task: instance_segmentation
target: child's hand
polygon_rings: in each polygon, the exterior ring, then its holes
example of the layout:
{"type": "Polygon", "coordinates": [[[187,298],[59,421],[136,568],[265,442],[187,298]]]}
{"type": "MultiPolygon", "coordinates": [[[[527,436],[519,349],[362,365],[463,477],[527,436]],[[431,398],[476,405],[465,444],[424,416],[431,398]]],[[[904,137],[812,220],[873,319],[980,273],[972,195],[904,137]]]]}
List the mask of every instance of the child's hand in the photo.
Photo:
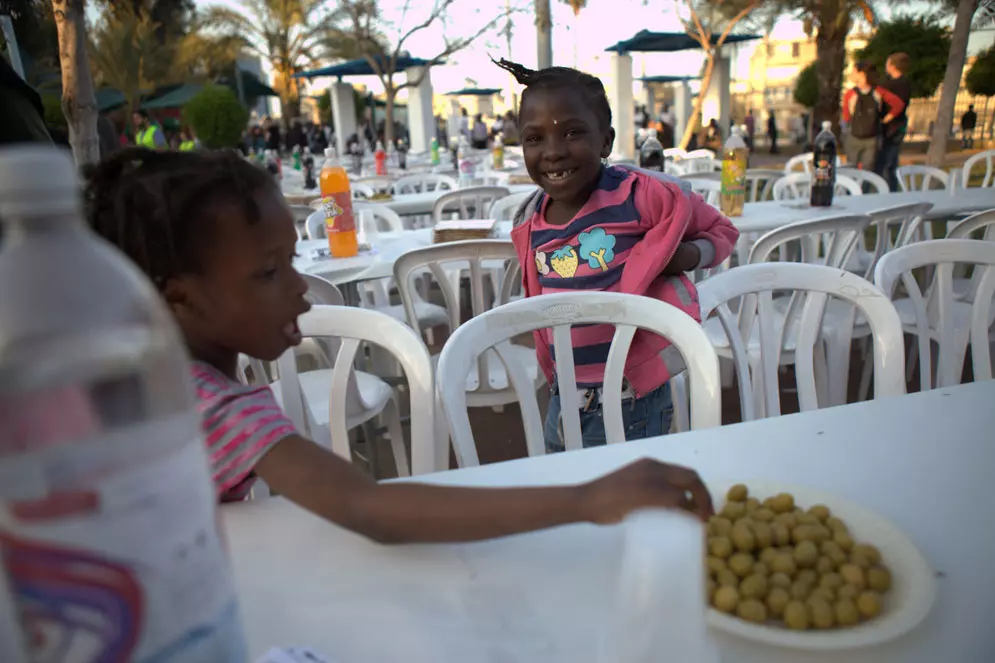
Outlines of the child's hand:
{"type": "Polygon", "coordinates": [[[669,276],[676,276],[695,269],[701,258],[700,252],[697,246],[692,243],[681,243],[670,261],[664,269],[663,274],[669,276]]]}
{"type": "Polygon", "coordinates": [[[632,511],[647,507],[657,507],[686,510],[704,520],[714,513],[710,494],[698,475],[693,469],[648,459],[643,459],[581,487],[584,515],[586,519],[598,524],[610,524],[620,522],[632,511]]]}

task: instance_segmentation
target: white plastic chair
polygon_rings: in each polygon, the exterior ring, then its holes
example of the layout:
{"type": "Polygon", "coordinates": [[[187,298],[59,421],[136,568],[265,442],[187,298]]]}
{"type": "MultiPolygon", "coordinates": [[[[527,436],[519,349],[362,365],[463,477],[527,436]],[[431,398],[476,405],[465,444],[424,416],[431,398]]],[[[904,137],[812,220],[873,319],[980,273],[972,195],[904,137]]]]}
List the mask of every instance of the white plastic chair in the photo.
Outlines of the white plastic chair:
{"type": "MultiPolygon", "coordinates": [[[[840,269],[848,262],[858,241],[871,221],[870,217],[861,215],[842,215],[788,225],[765,234],[751,247],[749,263],[765,263],[776,256],[782,262],[797,261],[840,269]]],[[[822,332],[830,367],[847,362],[853,329],[853,313],[851,307],[830,307],[830,311],[837,315],[827,315],[822,332]]],[[[729,360],[734,359],[727,335],[716,320],[706,320],[703,325],[719,355],[729,360]]],[[[800,313],[796,297],[780,297],[775,300],[775,309],[779,318],[789,320],[778,324],[794,331],[796,327],[793,321],[800,313]]],[[[833,397],[833,404],[842,404],[841,391],[836,379],[840,372],[830,374],[821,363],[818,376],[826,386],[826,398],[833,397]]],[[[793,332],[784,337],[780,357],[781,365],[792,365],[797,339],[793,332]]],[[[757,328],[750,332],[748,348],[755,376],[760,362],[760,341],[757,328]]],[[[755,390],[754,395],[757,400],[755,410],[758,414],[766,411],[763,390],[755,390]]]]}
{"type": "Polygon", "coordinates": [[[906,165],[898,167],[896,173],[901,191],[926,191],[932,189],[950,189],[950,177],[948,173],[938,168],[924,165],[906,165]],[[933,186],[937,182],[941,186],[933,186]]]}
{"type": "Polygon", "coordinates": [[[903,363],[904,349],[899,318],[888,298],[870,283],[851,273],[823,265],[778,262],[746,265],[717,275],[699,284],[698,292],[705,329],[720,329],[737,373],[743,420],[781,415],[777,368],[787,363],[794,363],[800,411],[814,410],[827,404],[827,386],[823,380],[825,359],[820,346],[825,333],[823,317],[829,295],[841,299],[858,308],[872,327],[874,350],[875,397],[905,394],[903,363]],[[773,294],[791,290],[792,308],[797,307],[797,316],[784,316],[773,294]],[[739,301],[738,313],[732,313],[728,302],[739,301]],[[787,351],[791,356],[788,362],[782,357],[787,351]]]}
{"type": "Polygon", "coordinates": [[[367,200],[371,199],[375,196],[376,192],[372,187],[367,184],[360,182],[350,182],[351,195],[353,200],[367,200]]]}
{"type": "Polygon", "coordinates": [[[991,353],[993,310],[992,300],[995,295],[995,243],[962,239],[944,239],[914,243],[887,253],[877,265],[874,282],[888,295],[894,295],[897,283],[902,282],[912,306],[913,319],[902,319],[904,331],[917,337],[916,347],[920,360],[920,391],[960,384],[967,347],[971,348],[975,381],[992,379],[991,353]],[[978,285],[974,302],[956,301],[953,290],[953,266],[957,264],[973,264],[978,285]],[[933,267],[935,275],[924,294],[911,271],[923,267],[933,267]],[[934,377],[931,343],[937,342],[936,368],[934,377]]]}
{"type": "Polygon", "coordinates": [[[706,202],[714,207],[718,208],[720,204],[721,186],[721,182],[717,180],[711,179],[688,178],[687,181],[690,183],[692,191],[702,196],[706,202]]]}
{"type": "Polygon", "coordinates": [[[684,158],[687,159],[705,159],[716,160],[716,154],[714,151],[707,149],[698,149],[687,153],[684,158]]]}
{"type": "MultiPolygon", "coordinates": [[[[402,218],[387,206],[375,203],[357,201],[353,208],[357,226],[365,239],[375,245],[377,240],[372,234],[382,231],[396,233],[405,232],[402,218]]],[[[364,296],[363,301],[364,308],[373,309],[390,316],[398,321],[406,323],[407,319],[403,305],[390,303],[391,278],[362,282],[359,287],[364,296]]],[[[444,307],[426,301],[419,294],[415,292],[416,329],[425,332],[430,344],[433,340],[431,328],[448,324],[449,317],[444,307]]],[[[384,365],[379,360],[375,364],[384,365]]]]}
{"type": "Polygon", "coordinates": [[[419,193],[437,191],[447,191],[456,190],[458,187],[457,181],[450,176],[441,174],[426,173],[424,174],[406,176],[401,178],[394,183],[393,190],[395,195],[415,194],[419,193]]]}
{"type": "Polygon", "coordinates": [[[811,173],[813,168],[814,156],[812,151],[791,157],[786,163],[784,167],[784,174],[790,174],[798,172],[811,173]]]}
{"type": "MultiPolygon", "coordinates": [[[[439,360],[439,374],[446,378],[438,381],[442,407],[448,422],[459,467],[479,465],[479,461],[467,411],[467,393],[463,388],[464,376],[470,376],[482,355],[489,352],[499,356],[515,389],[519,393],[527,448],[530,456],[545,454],[542,422],[530,375],[521,364],[509,341],[517,335],[552,327],[555,348],[572,348],[571,326],[582,324],[609,324],[617,327],[608,357],[604,379],[603,408],[606,436],[609,443],[623,442],[625,437],[622,415],[622,380],[626,358],[636,329],[644,329],[668,338],[684,357],[690,378],[691,427],[697,429],[721,425],[721,401],[718,360],[699,324],[679,309],[653,299],[617,293],[584,292],[580,293],[558,293],[525,299],[496,308],[467,322],[450,337],[439,360]]],[[[580,404],[576,388],[563,388],[560,392],[565,445],[568,450],[581,449],[580,404]]],[[[576,385],[572,351],[557,352],[557,379],[561,385],[576,385]]]]}
{"type": "Polygon", "coordinates": [[[837,174],[837,180],[842,175],[854,181],[861,186],[862,191],[867,194],[883,194],[890,193],[890,187],[885,179],[872,171],[848,167],[838,169],[837,174]]]}
{"type": "Polygon", "coordinates": [[[747,192],[746,202],[757,202],[773,200],[773,183],[784,175],[783,171],[772,169],[763,169],[757,168],[746,170],[747,192]]]}
{"type": "MultiPolygon", "coordinates": [[[[969,239],[976,238],[995,243],[995,208],[988,210],[974,214],[962,220],[949,230],[947,239],[969,239]]],[[[977,279],[955,278],[953,284],[955,299],[973,302],[977,288],[977,279]]]]}
{"type": "Polygon", "coordinates": [[[703,173],[708,173],[715,172],[715,167],[716,161],[713,154],[708,150],[695,150],[679,162],[679,164],[686,174],[703,173]],[[707,155],[698,153],[707,151],[707,155]]]}
{"type": "MultiPolygon", "coordinates": [[[[786,163],[784,169],[784,173],[788,174],[800,172],[807,173],[811,173],[814,167],[814,153],[808,152],[790,158],[786,163]]],[[[841,159],[837,155],[836,162],[837,169],[841,167],[841,159]]]]}
{"type": "Polygon", "coordinates": [[[442,194],[436,201],[433,207],[432,219],[434,223],[444,220],[448,214],[453,214],[457,218],[463,220],[488,218],[491,206],[496,201],[511,194],[507,187],[495,186],[480,186],[460,189],[442,194]]]}
{"type": "MultiPolygon", "coordinates": [[[[464,279],[452,278],[453,274],[466,273],[471,307],[471,316],[475,317],[510,301],[512,291],[519,285],[521,272],[513,245],[507,240],[472,240],[447,243],[410,251],[399,258],[394,264],[394,273],[409,319],[412,313],[413,294],[412,275],[430,272],[440,287],[449,317],[450,328],[454,334],[461,323],[461,284],[464,279]],[[501,282],[494,290],[485,287],[484,280],[485,275],[494,279],[497,272],[501,282]],[[509,267],[498,270],[494,263],[509,267]],[[492,304],[490,298],[495,290],[497,294],[492,304]]],[[[519,397],[505,368],[495,356],[487,355],[478,365],[475,371],[462,381],[471,407],[487,407],[498,408],[517,401],[519,397]]],[[[514,346],[509,351],[531,379],[536,390],[546,381],[538,366],[534,349],[523,346],[514,346]]]]}
{"type": "Polygon", "coordinates": [[[509,186],[510,178],[510,173],[495,171],[485,170],[483,171],[478,171],[472,181],[473,187],[488,186],[496,186],[505,187],[509,186]]]}
{"type": "Polygon", "coordinates": [[[495,201],[490,208],[489,217],[499,221],[512,221],[516,213],[523,202],[534,195],[535,191],[527,191],[508,195],[495,201]]]}
{"type": "MultiPolygon", "coordinates": [[[[812,177],[810,173],[800,173],[794,172],[786,175],[774,182],[772,192],[774,200],[805,200],[809,199],[812,177]]],[[[845,175],[837,174],[836,178],[835,195],[862,195],[863,191],[859,184],[845,175]]]]}
{"type": "Polygon", "coordinates": [[[964,164],[962,169],[961,182],[966,189],[969,185],[972,172],[979,164],[984,166],[984,175],[980,186],[983,188],[991,187],[995,187],[995,148],[981,152],[970,157],[964,164]]]}
{"type": "Polygon", "coordinates": [[[309,214],[305,222],[305,233],[308,239],[321,239],[327,237],[325,214],[323,210],[319,210],[309,214]]]}
{"type": "Polygon", "coordinates": [[[889,251],[908,244],[915,240],[923,226],[923,220],[933,207],[933,203],[920,202],[889,206],[868,213],[872,220],[871,224],[875,229],[875,246],[873,252],[859,251],[855,253],[848,266],[868,280],[872,279],[878,261],[889,251]]]}
{"type": "Polygon", "coordinates": [[[278,400],[299,430],[321,444],[328,443],[335,453],[346,459],[352,459],[348,431],[371,420],[380,414],[384,416],[399,477],[432,472],[442,468],[436,465],[433,377],[428,351],[415,333],[408,327],[381,313],[352,307],[317,306],[297,320],[304,337],[338,338],[342,340],[335,349],[334,368],[299,373],[292,348],[277,361],[280,377],[271,386],[278,400]],[[392,389],[379,378],[355,371],[353,366],[360,344],[365,342],[377,345],[392,353],[403,366],[411,397],[411,461],[409,465],[398,410],[392,389]]]}

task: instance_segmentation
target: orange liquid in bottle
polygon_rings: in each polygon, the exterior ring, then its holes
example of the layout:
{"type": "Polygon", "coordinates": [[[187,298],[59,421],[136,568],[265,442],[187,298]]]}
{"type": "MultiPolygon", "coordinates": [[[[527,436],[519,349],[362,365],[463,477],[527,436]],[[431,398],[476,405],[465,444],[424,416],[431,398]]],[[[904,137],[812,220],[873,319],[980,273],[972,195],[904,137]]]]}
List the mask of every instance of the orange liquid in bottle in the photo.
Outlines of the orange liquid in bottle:
{"type": "Polygon", "coordinates": [[[358,243],[352,207],[350,184],[345,169],[334,160],[334,152],[331,156],[326,152],[327,159],[321,171],[319,183],[325,217],[326,230],[331,256],[339,258],[350,257],[358,255],[358,243]]]}

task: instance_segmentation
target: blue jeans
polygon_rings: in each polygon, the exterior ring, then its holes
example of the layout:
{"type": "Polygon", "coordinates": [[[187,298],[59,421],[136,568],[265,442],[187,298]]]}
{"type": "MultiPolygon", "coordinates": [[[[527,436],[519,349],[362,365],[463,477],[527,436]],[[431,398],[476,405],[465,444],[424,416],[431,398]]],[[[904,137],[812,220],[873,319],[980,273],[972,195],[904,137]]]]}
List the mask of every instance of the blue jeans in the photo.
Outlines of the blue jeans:
{"type": "Polygon", "coordinates": [[[896,192],[901,190],[898,182],[897,173],[897,169],[899,165],[899,155],[902,142],[891,139],[885,139],[880,146],[877,157],[875,167],[875,172],[883,177],[887,182],[891,191],[896,192]]]}
{"type": "MultiPolygon", "coordinates": [[[[659,436],[669,433],[673,412],[673,406],[669,382],[640,398],[622,402],[623,421],[626,441],[659,436]]],[[[595,397],[590,406],[581,409],[580,418],[583,448],[606,445],[606,436],[601,402],[595,397]]],[[[544,436],[547,453],[565,451],[565,445],[562,438],[559,418],[561,410],[560,395],[554,386],[554,392],[550,399],[544,426],[544,436]]]]}

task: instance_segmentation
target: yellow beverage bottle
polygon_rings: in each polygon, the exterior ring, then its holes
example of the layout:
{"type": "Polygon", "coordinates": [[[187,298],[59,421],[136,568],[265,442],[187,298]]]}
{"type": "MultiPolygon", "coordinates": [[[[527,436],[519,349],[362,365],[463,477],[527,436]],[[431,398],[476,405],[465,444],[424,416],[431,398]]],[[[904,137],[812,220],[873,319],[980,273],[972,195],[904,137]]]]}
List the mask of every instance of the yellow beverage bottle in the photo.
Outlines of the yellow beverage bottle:
{"type": "Polygon", "coordinates": [[[356,256],[358,252],[357,235],[352,207],[350,183],[346,171],[337,160],[334,148],[329,148],[325,150],[326,158],[321,171],[319,183],[330,252],[333,257],[340,258],[356,256]]]}
{"type": "Polygon", "coordinates": [[[728,217],[742,216],[746,193],[746,174],[749,152],[739,127],[733,127],[732,131],[723,148],[723,161],[721,179],[720,210],[728,217]]]}

